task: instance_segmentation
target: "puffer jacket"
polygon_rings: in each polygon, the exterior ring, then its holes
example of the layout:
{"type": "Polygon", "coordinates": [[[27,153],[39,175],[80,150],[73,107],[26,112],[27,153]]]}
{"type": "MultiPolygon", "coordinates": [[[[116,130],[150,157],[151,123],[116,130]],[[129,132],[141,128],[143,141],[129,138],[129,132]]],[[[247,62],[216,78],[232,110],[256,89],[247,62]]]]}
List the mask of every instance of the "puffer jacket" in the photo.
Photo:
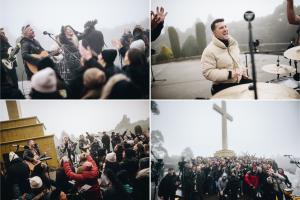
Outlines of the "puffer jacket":
{"type": "Polygon", "coordinates": [[[229,79],[229,72],[237,68],[243,68],[239,63],[240,62],[239,58],[240,52],[237,41],[231,37],[229,37],[229,44],[226,48],[225,44],[214,36],[213,37],[210,43],[205,49],[202,55],[201,64],[202,72],[205,78],[213,82],[213,84],[226,83],[237,83],[240,81],[236,78],[229,79]]]}
{"type": "Polygon", "coordinates": [[[86,184],[92,186],[84,195],[87,199],[96,200],[100,199],[101,198],[100,187],[98,182],[98,178],[99,174],[98,168],[95,162],[90,155],[87,157],[87,161],[91,162],[92,164],[92,168],[90,169],[84,169],[82,173],[78,174],[74,173],[72,170],[70,162],[65,162],[63,165],[66,174],[69,179],[77,181],[75,186],[79,189],[81,187],[86,184]]]}

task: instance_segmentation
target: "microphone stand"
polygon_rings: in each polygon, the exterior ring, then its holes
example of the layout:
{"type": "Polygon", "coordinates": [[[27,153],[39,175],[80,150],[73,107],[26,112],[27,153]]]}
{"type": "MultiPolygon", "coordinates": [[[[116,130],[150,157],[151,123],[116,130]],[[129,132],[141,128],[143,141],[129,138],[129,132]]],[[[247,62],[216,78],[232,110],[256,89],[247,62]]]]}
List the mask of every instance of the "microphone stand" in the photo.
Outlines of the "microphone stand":
{"type": "MultiPolygon", "coordinates": [[[[253,41],[252,26],[251,22],[254,18],[253,16],[253,19],[251,20],[247,20],[246,18],[246,21],[248,21],[249,38],[249,45],[250,53],[252,68],[253,87],[254,93],[254,97],[256,101],[258,99],[257,90],[257,85],[256,74],[256,70],[254,56],[254,46],[253,41]]],[[[251,87],[248,89],[252,89],[251,87]]],[[[252,14],[254,15],[254,13],[252,14]]]]}
{"type": "Polygon", "coordinates": [[[48,35],[54,42],[55,40],[55,42],[59,47],[62,51],[63,53],[64,51],[68,53],[73,57],[74,57],[74,58],[79,60],[79,58],[78,58],[71,52],[66,48],[62,48],[64,47],[54,38],[53,38],[52,34],[48,33],[45,35],[48,35]]]}
{"type": "MultiPolygon", "coordinates": [[[[299,81],[300,81],[300,75],[297,68],[299,67],[297,65],[298,63],[295,59],[294,63],[296,70],[296,72],[294,76],[293,75],[294,80],[299,81]]],[[[300,22],[297,30],[296,32],[297,34],[297,40],[295,44],[295,46],[300,45],[299,43],[300,39],[300,22]]]]}

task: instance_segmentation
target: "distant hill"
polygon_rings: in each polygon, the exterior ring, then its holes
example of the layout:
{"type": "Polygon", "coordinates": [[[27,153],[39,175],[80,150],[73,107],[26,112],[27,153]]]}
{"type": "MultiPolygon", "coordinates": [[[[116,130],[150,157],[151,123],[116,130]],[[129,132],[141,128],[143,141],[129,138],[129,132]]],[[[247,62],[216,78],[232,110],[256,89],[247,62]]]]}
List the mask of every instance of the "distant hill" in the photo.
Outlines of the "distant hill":
{"type": "MultiPolygon", "coordinates": [[[[106,132],[110,135],[113,131],[118,133],[122,133],[126,130],[130,131],[134,133],[134,127],[138,125],[140,125],[141,126],[143,131],[148,131],[149,127],[149,118],[148,118],[145,120],[140,120],[135,122],[131,122],[129,118],[128,118],[126,114],[125,113],[120,121],[113,130],[107,130],[106,132]]],[[[78,141],[79,137],[80,136],[74,136],[73,134],[67,133],[67,132],[63,130],[59,136],[55,136],[55,142],[56,146],[60,146],[62,143],[64,137],[67,136],[73,141],[78,141]]],[[[102,136],[103,135],[98,132],[98,133],[91,133],[97,135],[99,135],[101,138],[102,136]]]]}

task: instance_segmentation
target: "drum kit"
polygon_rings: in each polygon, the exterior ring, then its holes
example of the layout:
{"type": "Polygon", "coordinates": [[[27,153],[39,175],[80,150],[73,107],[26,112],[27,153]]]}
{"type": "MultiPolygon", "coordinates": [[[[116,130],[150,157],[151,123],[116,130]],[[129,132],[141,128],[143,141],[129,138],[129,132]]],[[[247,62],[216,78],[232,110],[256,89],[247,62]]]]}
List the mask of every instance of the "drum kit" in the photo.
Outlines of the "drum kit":
{"type": "Polygon", "coordinates": [[[300,196],[298,195],[294,195],[293,192],[294,190],[290,188],[287,188],[283,190],[285,196],[287,200],[300,200],[300,196]]]}
{"type": "MultiPolygon", "coordinates": [[[[294,79],[291,75],[296,72],[297,75],[297,65],[293,66],[280,64],[278,59],[276,64],[269,64],[262,67],[263,71],[268,73],[277,75],[277,79],[265,82],[267,83],[259,82],[257,84],[257,91],[259,99],[300,99],[300,81],[294,79]],[[282,76],[287,75],[289,76],[282,76]]],[[[212,99],[254,99],[254,93],[251,89],[251,84],[241,84],[243,85],[234,86],[223,90],[212,96],[212,99]]],[[[300,60],[300,45],[289,49],[285,51],[283,55],[287,58],[296,62],[300,60]]]]}

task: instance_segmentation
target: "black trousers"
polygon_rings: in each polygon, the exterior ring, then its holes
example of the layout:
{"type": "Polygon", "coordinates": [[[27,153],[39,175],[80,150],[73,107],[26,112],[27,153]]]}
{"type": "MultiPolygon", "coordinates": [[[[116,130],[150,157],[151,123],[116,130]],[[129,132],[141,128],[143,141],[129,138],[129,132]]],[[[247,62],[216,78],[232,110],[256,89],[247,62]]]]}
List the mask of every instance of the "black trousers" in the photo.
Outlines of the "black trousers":
{"type": "Polygon", "coordinates": [[[242,84],[252,83],[254,81],[250,79],[245,79],[243,77],[239,83],[226,83],[216,84],[212,85],[211,91],[212,95],[213,95],[219,92],[220,91],[230,87],[236,86],[242,84]]]}

